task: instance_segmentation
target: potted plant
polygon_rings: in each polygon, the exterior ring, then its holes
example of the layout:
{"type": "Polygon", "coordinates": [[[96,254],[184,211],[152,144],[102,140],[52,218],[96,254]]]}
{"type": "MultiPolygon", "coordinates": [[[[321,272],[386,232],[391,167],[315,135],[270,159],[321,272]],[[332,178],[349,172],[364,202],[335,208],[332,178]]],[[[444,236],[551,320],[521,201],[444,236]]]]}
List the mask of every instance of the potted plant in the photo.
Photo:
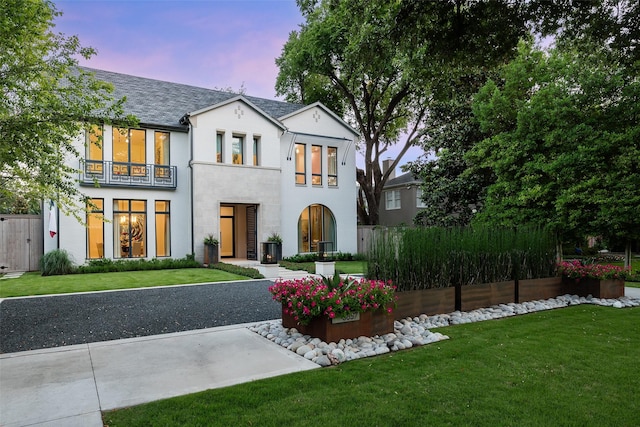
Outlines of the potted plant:
{"type": "Polygon", "coordinates": [[[205,251],[204,260],[204,264],[210,265],[218,262],[218,249],[219,241],[212,234],[208,234],[204,239],[205,251]]]}
{"type": "Polygon", "coordinates": [[[378,280],[357,279],[353,278],[341,279],[338,274],[331,279],[311,277],[294,280],[278,280],[269,290],[275,300],[282,304],[282,319],[284,328],[297,328],[302,334],[308,334],[321,339],[326,342],[336,342],[341,339],[354,338],[360,336],[373,336],[393,332],[393,324],[394,318],[392,314],[396,299],[395,288],[391,283],[378,280]]]}
{"type": "Polygon", "coordinates": [[[271,242],[276,244],[276,262],[278,262],[283,259],[282,258],[282,240],[281,236],[277,233],[273,233],[267,238],[267,242],[271,242]]]}
{"type": "Polygon", "coordinates": [[[562,277],[566,292],[572,294],[583,296],[591,295],[598,298],[618,298],[624,295],[624,281],[630,276],[630,270],[622,267],[608,264],[584,263],[579,260],[573,260],[571,261],[564,261],[558,264],[558,271],[562,277]]]}

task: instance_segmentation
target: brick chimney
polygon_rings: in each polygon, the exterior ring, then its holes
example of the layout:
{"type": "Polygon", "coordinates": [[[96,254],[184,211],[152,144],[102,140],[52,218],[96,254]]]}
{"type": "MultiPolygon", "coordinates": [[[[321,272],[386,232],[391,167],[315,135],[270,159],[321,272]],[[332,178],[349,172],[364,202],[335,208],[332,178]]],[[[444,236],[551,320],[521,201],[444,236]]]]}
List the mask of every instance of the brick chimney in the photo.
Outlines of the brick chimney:
{"type": "MultiPolygon", "coordinates": [[[[390,167],[394,160],[392,159],[386,159],[382,161],[382,173],[384,174],[390,167]]],[[[391,171],[391,172],[389,175],[389,179],[395,178],[395,169],[391,171]]]]}

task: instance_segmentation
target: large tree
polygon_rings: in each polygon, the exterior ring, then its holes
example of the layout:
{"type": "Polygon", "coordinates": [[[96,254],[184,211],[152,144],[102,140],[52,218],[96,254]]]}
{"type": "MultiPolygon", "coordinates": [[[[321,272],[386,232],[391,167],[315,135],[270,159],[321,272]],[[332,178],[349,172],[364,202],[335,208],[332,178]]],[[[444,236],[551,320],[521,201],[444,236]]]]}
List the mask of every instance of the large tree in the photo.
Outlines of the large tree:
{"type": "Polygon", "coordinates": [[[446,96],[447,90],[440,90],[469,74],[468,67],[482,67],[500,60],[510,53],[525,30],[519,2],[503,1],[456,0],[432,2],[417,0],[297,0],[306,21],[297,32],[293,32],[276,62],[280,69],[276,85],[277,94],[286,96],[288,101],[308,103],[319,100],[341,114],[358,129],[362,139],[359,149],[364,158],[365,168],[356,170],[359,187],[358,214],[362,224],[377,224],[383,186],[408,149],[422,137],[424,121],[432,102],[439,97],[446,96]],[[394,143],[401,147],[389,170],[383,173],[379,160],[394,143]]]}
{"type": "Polygon", "coordinates": [[[517,58],[505,67],[499,85],[491,80],[478,94],[473,108],[483,129],[493,135],[473,147],[467,159],[481,168],[490,168],[496,176],[496,182],[488,187],[485,207],[476,220],[498,225],[534,224],[554,227],[559,235],[571,238],[594,235],[627,239],[629,249],[631,240],[640,238],[640,83],[634,62],[625,61],[626,56],[608,44],[596,43],[595,39],[585,38],[577,48],[576,43],[562,43],[558,48],[543,52],[523,42],[517,58]]]}
{"type": "Polygon", "coordinates": [[[114,101],[111,96],[112,87],[95,79],[88,73],[78,68],[78,57],[88,58],[96,53],[93,49],[81,46],[76,36],[67,37],[52,32],[53,18],[60,14],[49,0],[0,0],[0,198],[4,199],[0,205],[11,205],[11,200],[55,200],[63,211],[74,213],[85,206],[85,199],[76,186],[77,170],[65,164],[65,160],[81,156],[72,142],[87,126],[118,120],[130,124],[135,121],[131,118],[124,118],[122,114],[122,100],[114,101]]]}

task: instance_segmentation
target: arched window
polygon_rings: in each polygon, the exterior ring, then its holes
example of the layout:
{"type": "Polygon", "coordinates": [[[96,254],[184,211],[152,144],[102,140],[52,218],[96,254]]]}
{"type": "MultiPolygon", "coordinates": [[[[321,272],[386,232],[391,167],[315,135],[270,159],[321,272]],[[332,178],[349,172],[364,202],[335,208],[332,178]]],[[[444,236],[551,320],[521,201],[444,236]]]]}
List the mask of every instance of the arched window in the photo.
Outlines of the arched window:
{"type": "Polygon", "coordinates": [[[333,249],[337,248],[336,235],[336,225],[334,216],[329,208],[323,205],[314,204],[305,208],[300,215],[298,223],[298,252],[302,253],[307,252],[317,252],[317,242],[322,241],[329,241],[333,242],[333,249]]]}

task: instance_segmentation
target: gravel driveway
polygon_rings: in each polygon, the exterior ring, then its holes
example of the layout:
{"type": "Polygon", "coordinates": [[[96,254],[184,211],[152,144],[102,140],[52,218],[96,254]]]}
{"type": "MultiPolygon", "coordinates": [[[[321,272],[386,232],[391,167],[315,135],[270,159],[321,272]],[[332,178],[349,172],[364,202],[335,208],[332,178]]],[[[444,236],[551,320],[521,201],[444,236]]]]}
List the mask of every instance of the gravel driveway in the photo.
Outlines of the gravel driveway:
{"type": "Polygon", "coordinates": [[[275,319],[281,317],[281,305],[272,300],[267,288],[274,283],[268,280],[252,280],[240,282],[117,291],[43,297],[5,299],[0,305],[0,353],[5,353],[175,332],[275,319]]]}

